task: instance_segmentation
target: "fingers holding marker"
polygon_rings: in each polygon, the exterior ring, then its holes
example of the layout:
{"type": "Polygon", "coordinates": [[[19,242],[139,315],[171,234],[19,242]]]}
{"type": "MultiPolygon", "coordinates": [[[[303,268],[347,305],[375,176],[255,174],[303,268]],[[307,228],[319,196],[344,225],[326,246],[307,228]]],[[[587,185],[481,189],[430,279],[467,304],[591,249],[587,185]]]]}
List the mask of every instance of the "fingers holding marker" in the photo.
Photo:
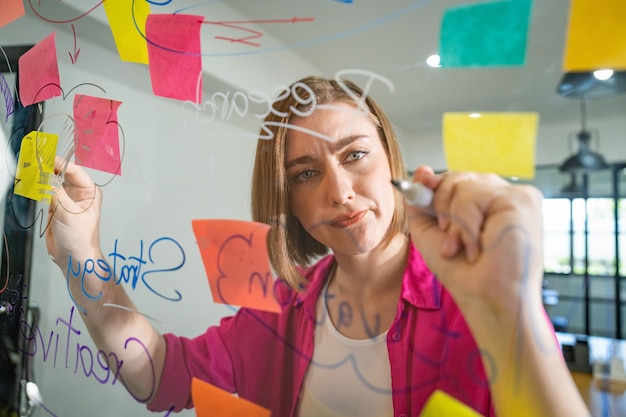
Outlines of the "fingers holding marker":
{"type": "MultiPolygon", "coordinates": [[[[448,172],[439,176],[433,201],[433,208],[437,214],[439,228],[448,235],[441,249],[441,255],[450,258],[464,252],[467,262],[475,262],[481,253],[481,236],[489,215],[490,206],[492,202],[499,194],[502,186],[509,186],[508,182],[496,175],[490,174],[448,172]]],[[[420,172],[420,179],[424,180],[426,174],[420,172]]]]}
{"type": "Polygon", "coordinates": [[[432,226],[436,217],[436,226],[441,234],[439,251],[441,256],[449,259],[462,255],[467,262],[474,263],[481,254],[485,230],[492,214],[502,203],[494,205],[511,186],[507,181],[494,174],[450,172],[436,175],[430,167],[420,167],[415,172],[412,182],[392,182],[403,193],[408,204],[409,210],[413,225],[423,230],[432,226]],[[428,204],[423,201],[427,193],[428,204]]]}

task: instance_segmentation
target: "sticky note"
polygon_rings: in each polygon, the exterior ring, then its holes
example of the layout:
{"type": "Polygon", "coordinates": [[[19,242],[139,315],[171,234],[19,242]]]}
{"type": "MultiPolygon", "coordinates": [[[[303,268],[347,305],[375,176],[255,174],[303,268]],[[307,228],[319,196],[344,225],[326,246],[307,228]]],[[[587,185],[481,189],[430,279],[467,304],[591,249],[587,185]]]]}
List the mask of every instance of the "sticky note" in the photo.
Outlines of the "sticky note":
{"type": "Polygon", "coordinates": [[[525,64],[527,38],[531,12],[532,0],[504,0],[495,2],[450,8],[445,11],[441,22],[439,53],[441,67],[506,66],[519,66],[525,64]]]}
{"type": "Polygon", "coordinates": [[[571,0],[568,28],[563,59],[563,71],[568,72],[577,72],[608,68],[616,70],[626,70],[626,0],[616,0],[571,0]]]}
{"type": "Polygon", "coordinates": [[[465,404],[457,400],[448,394],[440,390],[436,390],[428,399],[419,417],[484,417],[473,409],[465,404]]]}
{"type": "Polygon", "coordinates": [[[23,0],[0,0],[0,27],[4,26],[9,23],[17,19],[25,14],[25,8],[24,10],[23,0]]]}
{"type": "Polygon", "coordinates": [[[199,16],[178,14],[174,15],[162,14],[153,14],[148,17],[146,31],[149,42],[148,46],[150,75],[154,95],[199,103],[202,99],[202,66],[200,32],[203,17],[199,16]]]}
{"type": "Polygon", "coordinates": [[[121,61],[149,64],[147,44],[145,33],[147,17],[150,13],[150,2],[136,0],[132,1],[126,0],[105,0],[103,4],[121,61]]]}
{"type": "Polygon", "coordinates": [[[535,149],[539,114],[532,112],[521,113],[505,112],[499,113],[444,113],[443,118],[443,139],[445,156],[449,170],[457,170],[495,173],[507,177],[518,177],[532,179],[535,174],[535,149]]]}
{"type": "Polygon", "coordinates": [[[280,312],[280,307],[274,295],[274,281],[270,268],[267,252],[267,235],[269,231],[269,225],[256,222],[233,220],[209,219],[192,220],[192,226],[200,251],[212,294],[214,302],[230,305],[247,307],[272,312],[280,312]]]}
{"type": "Polygon", "coordinates": [[[267,409],[249,401],[235,396],[228,392],[194,377],[192,380],[192,399],[197,417],[211,417],[215,416],[226,417],[239,417],[243,416],[250,417],[271,417],[271,412],[267,409]]]}
{"type": "Polygon", "coordinates": [[[122,102],[108,99],[77,94],[73,104],[75,152],[75,159],[77,164],[83,166],[110,173],[121,175],[121,163],[119,139],[119,126],[117,116],[117,111],[122,102]]]}
{"type": "Polygon", "coordinates": [[[48,99],[62,95],[56,50],[55,36],[56,32],[53,32],[22,55],[20,57],[18,61],[19,81],[19,94],[22,105],[26,106],[44,101],[48,99]]]}
{"type": "Polygon", "coordinates": [[[50,133],[32,131],[22,139],[15,176],[14,185],[14,194],[19,195],[37,201],[43,201],[49,203],[53,190],[50,180],[52,175],[54,175],[54,163],[58,139],[58,135],[50,133]]]}

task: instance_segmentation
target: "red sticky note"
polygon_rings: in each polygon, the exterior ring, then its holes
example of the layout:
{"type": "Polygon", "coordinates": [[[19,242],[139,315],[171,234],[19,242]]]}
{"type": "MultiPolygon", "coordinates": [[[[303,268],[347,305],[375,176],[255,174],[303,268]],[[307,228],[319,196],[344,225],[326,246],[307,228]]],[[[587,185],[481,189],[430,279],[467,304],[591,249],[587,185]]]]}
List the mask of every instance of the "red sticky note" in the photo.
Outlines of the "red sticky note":
{"type": "Polygon", "coordinates": [[[154,94],[160,96],[200,103],[202,99],[202,69],[200,32],[203,16],[175,14],[150,14],[147,19],[146,26],[146,36],[148,40],[148,53],[151,81],[154,94]]]}
{"type": "Polygon", "coordinates": [[[0,0],[0,27],[4,26],[9,23],[17,19],[25,14],[25,8],[24,10],[23,0],[0,0]]]}
{"type": "Polygon", "coordinates": [[[192,380],[192,398],[197,417],[208,417],[212,416],[229,417],[239,417],[243,416],[250,417],[271,417],[271,411],[245,399],[237,397],[232,394],[213,385],[194,377],[192,380]]]}
{"type": "Polygon", "coordinates": [[[74,100],[73,109],[74,121],[75,159],[77,164],[83,166],[114,174],[121,175],[121,164],[119,140],[119,131],[117,111],[122,102],[113,100],[77,94],[74,100]]]}
{"type": "Polygon", "coordinates": [[[214,302],[223,304],[247,307],[265,311],[280,312],[280,306],[274,294],[274,280],[271,273],[267,252],[267,244],[266,239],[270,226],[262,223],[234,220],[204,219],[206,220],[192,220],[192,225],[209,282],[214,302]]]}
{"type": "Polygon", "coordinates": [[[48,99],[62,95],[56,50],[55,37],[55,31],[30,49],[20,57],[18,61],[19,83],[19,93],[21,102],[25,106],[44,101],[48,99]]]}

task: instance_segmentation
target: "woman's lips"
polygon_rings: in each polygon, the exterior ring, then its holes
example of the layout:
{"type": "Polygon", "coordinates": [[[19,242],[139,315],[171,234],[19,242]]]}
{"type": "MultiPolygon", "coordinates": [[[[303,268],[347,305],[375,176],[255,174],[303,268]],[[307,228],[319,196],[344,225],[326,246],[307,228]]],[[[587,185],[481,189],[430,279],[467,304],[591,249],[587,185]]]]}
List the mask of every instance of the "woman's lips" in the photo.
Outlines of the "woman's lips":
{"type": "Polygon", "coordinates": [[[332,220],[330,224],[332,227],[339,228],[346,228],[351,226],[359,222],[364,216],[367,212],[367,210],[361,210],[363,211],[358,211],[348,214],[350,215],[345,215],[339,216],[332,220]]]}

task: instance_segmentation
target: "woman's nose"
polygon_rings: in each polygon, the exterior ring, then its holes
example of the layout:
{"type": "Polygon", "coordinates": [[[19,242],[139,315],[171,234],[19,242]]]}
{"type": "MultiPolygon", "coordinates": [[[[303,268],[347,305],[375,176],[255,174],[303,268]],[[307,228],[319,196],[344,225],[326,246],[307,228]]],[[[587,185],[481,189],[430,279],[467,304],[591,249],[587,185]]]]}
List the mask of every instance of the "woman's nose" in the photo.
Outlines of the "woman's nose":
{"type": "Polygon", "coordinates": [[[327,196],[329,203],[333,205],[340,205],[345,204],[354,198],[355,194],[351,178],[347,173],[343,172],[339,169],[327,171],[324,179],[327,196]]]}

